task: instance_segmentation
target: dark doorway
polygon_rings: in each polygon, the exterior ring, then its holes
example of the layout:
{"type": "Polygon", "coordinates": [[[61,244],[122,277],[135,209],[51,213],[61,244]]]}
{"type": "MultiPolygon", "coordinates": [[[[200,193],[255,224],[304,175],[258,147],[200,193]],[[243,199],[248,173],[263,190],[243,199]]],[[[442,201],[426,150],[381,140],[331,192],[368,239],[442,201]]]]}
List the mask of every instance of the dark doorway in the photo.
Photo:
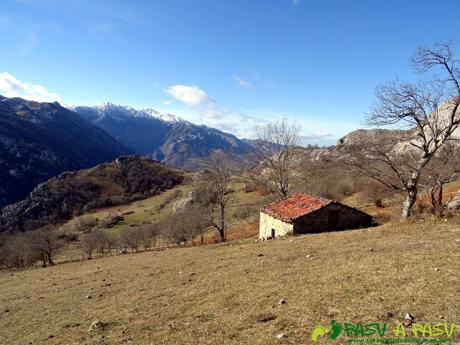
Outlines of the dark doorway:
{"type": "Polygon", "coordinates": [[[328,213],[328,229],[337,229],[339,221],[339,214],[340,210],[330,210],[328,213]]]}
{"type": "Polygon", "coordinates": [[[276,230],[272,228],[271,231],[271,238],[274,239],[276,235],[275,231],[276,230]]]}

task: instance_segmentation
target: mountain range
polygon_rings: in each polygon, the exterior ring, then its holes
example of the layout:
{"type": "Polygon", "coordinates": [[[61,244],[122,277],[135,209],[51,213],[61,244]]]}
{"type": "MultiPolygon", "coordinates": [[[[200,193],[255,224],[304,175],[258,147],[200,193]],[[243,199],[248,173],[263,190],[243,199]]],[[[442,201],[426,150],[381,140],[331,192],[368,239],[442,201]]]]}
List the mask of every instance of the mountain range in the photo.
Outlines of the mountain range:
{"type": "Polygon", "coordinates": [[[240,164],[251,161],[251,157],[257,156],[258,148],[249,141],[242,140],[231,134],[203,125],[197,125],[171,114],[163,114],[151,109],[135,109],[131,107],[107,103],[101,106],[90,107],[84,106],[75,107],[71,109],[93,124],[101,128],[126,146],[131,148],[138,154],[145,155],[169,165],[187,170],[195,170],[199,168],[203,160],[215,150],[221,150],[234,154],[238,159],[240,164]]]}
{"type": "Polygon", "coordinates": [[[260,149],[256,141],[240,139],[231,134],[203,125],[197,125],[171,114],[163,114],[151,109],[140,109],[108,103],[98,106],[63,107],[58,103],[44,103],[29,101],[19,98],[9,98],[0,96],[0,176],[2,183],[0,187],[0,208],[25,198],[37,185],[65,171],[75,171],[113,160],[120,155],[135,154],[146,156],[171,166],[187,170],[198,170],[204,161],[215,149],[231,153],[236,164],[240,166],[249,166],[254,164],[260,156],[260,149]]]}

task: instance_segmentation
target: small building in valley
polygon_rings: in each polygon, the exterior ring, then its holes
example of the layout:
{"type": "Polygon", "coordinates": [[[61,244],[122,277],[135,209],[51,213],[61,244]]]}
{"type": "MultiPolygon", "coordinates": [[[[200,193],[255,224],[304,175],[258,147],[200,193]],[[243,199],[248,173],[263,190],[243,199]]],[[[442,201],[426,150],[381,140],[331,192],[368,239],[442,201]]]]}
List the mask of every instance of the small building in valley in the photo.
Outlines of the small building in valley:
{"type": "Polygon", "coordinates": [[[259,239],[269,239],[289,235],[293,235],[309,233],[315,233],[365,227],[371,225],[372,221],[372,217],[366,213],[333,200],[315,197],[305,194],[296,194],[281,200],[271,203],[262,208],[260,212],[259,239]]]}

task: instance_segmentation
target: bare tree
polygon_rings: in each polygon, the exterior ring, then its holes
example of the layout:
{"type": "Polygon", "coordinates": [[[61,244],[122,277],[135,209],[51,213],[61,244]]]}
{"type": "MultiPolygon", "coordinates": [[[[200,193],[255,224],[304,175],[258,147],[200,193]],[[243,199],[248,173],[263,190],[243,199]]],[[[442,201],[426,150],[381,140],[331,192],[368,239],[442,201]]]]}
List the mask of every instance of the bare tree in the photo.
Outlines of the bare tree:
{"type": "Polygon", "coordinates": [[[233,168],[227,155],[220,151],[214,152],[206,163],[204,171],[199,174],[195,180],[194,192],[196,200],[206,207],[210,224],[218,231],[221,242],[226,241],[226,234],[228,223],[227,209],[232,199],[232,191],[230,187],[231,179],[233,172],[233,168]]]}
{"type": "Polygon", "coordinates": [[[152,246],[154,247],[157,240],[157,236],[159,235],[159,228],[158,224],[146,224],[141,226],[138,230],[140,234],[140,239],[143,246],[145,250],[149,250],[152,246]]]}
{"type": "Polygon", "coordinates": [[[206,217],[206,210],[201,205],[197,204],[193,204],[188,207],[177,214],[176,216],[178,219],[178,225],[181,229],[181,231],[186,242],[193,244],[196,237],[202,234],[205,228],[210,225],[210,221],[208,217],[206,217]]]}
{"type": "MultiPolygon", "coordinates": [[[[158,234],[161,228],[161,233],[169,242],[178,246],[189,243],[193,244],[196,237],[203,233],[204,229],[209,226],[209,222],[207,208],[210,202],[209,195],[209,189],[205,188],[200,189],[198,194],[193,193],[201,196],[198,204],[197,200],[189,203],[184,207],[174,211],[172,214],[161,222],[153,225],[155,230],[155,238],[158,234]]],[[[198,189],[194,190],[198,192],[198,189]]]]}
{"type": "Polygon", "coordinates": [[[167,245],[168,247],[170,242],[172,244],[181,245],[179,244],[185,240],[183,236],[182,231],[178,226],[179,218],[173,216],[168,217],[158,224],[159,229],[161,234],[164,238],[168,240],[167,245]]]}
{"type": "Polygon", "coordinates": [[[49,225],[37,230],[30,232],[31,240],[31,245],[34,251],[38,254],[41,259],[43,263],[43,267],[47,267],[47,264],[54,265],[53,257],[63,245],[62,241],[59,238],[57,232],[57,228],[51,225],[49,225]]]}
{"type": "Polygon", "coordinates": [[[300,126],[296,123],[290,121],[284,117],[275,122],[266,125],[258,130],[258,136],[260,144],[267,149],[261,150],[264,154],[263,160],[261,164],[264,169],[264,182],[270,188],[280,197],[285,197],[289,194],[292,176],[295,174],[296,152],[300,139],[300,126]]]}
{"type": "Polygon", "coordinates": [[[412,160],[401,163],[401,158],[394,146],[374,153],[373,159],[378,163],[371,175],[375,179],[392,187],[401,189],[407,194],[403,203],[401,218],[405,219],[409,217],[417,196],[420,177],[425,167],[445,143],[453,139],[453,134],[460,124],[460,114],[458,110],[460,102],[459,69],[459,62],[454,57],[451,43],[437,45],[432,48],[423,47],[418,49],[412,58],[412,62],[417,72],[428,74],[428,79],[414,83],[396,81],[376,87],[376,101],[367,120],[370,125],[381,126],[399,126],[410,129],[407,133],[411,136],[406,143],[412,147],[412,160]],[[385,170],[391,173],[393,180],[383,179],[379,176],[379,166],[383,166],[385,170]]]}
{"type": "Polygon", "coordinates": [[[97,230],[84,234],[81,240],[81,246],[84,252],[88,255],[88,259],[91,259],[93,251],[95,251],[102,255],[111,254],[113,248],[116,247],[116,240],[113,235],[108,233],[101,229],[97,229],[97,230]]]}
{"type": "Polygon", "coordinates": [[[32,265],[41,259],[40,253],[36,251],[31,240],[31,237],[30,233],[20,233],[10,234],[2,233],[0,236],[0,267],[13,268],[24,268],[32,265]]]}
{"type": "Polygon", "coordinates": [[[97,247],[96,238],[95,234],[93,232],[89,233],[85,233],[80,242],[80,246],[84,252],[87,256],[87,259],[92,259],[92,255],[94,251],[95,251],[97,247]]]}
{"type": "Polygon", "coordinates": [[[138,251],[139,244],[141,243],[142,239],[142,235],[138,228],[132,227],[127,227],[122,230],[120,238],[120,245],[122,250],[126,252],[126,248],[130,247],[133,253],[138,251]]]}

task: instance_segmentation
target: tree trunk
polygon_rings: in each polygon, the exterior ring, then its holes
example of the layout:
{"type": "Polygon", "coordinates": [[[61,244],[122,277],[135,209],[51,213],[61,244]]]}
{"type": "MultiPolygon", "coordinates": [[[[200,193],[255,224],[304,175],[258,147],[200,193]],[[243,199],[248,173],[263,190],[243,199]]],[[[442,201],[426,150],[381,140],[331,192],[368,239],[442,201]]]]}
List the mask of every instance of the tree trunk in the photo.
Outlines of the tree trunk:
{"type": "Polygon", "coordinates": [[[42,267],[47,267],[47,258],[45,254],[40,255],[42,256],[42,259],[43,263],[42,267]]]}
{"type": "Polygon", "coordinates": [[[225,205],[221,204],[221,216],[220,214],[221,222],[221,228],[219,229],[220,239],[221,237],[221,242],[225,242],[226,240],[226,233],[225,214],[225,205]]]}
{"type": "Polygon", "coordinates": [[[407,193],[406,198],[403,204],[402,214],[401,215],[401,219],[407,219],[410,217],[412,210],[413,206],[415,203],[417,196],[417,190],[416,186],[411,186],[406,189],[407,193]]]}
{"type": "Polygon", "coordinates": [[[439,182],[438,200],[438,203],[439,217],[440,215],[441,217],[444,206],[443,203],[443,183],[441,182],[439,182]]]}
{"type": "Polygon", "coordinates": [[[431,196],[432,202],[433,213],[438,217],[441,217],[443,212],[444,205],[443,204],[443,183],[439,181],[437,183],[437,187],[435,188],[431,191],[432,197],[431,196]]]}
{"type": "Polygon", "coordinates": [[[408,219],[411,215],[412,209],[415,203],[417,196],[418,191],[417,187],[421,172],[425,166],[429,161],[434,153],[434,152],[429,154],[425,152],[423,153],[410,177],[408,182],[405,187],[407,193],[406,198],[403,204],[403,207],[401,217],[402,220],[408,219]]]}

